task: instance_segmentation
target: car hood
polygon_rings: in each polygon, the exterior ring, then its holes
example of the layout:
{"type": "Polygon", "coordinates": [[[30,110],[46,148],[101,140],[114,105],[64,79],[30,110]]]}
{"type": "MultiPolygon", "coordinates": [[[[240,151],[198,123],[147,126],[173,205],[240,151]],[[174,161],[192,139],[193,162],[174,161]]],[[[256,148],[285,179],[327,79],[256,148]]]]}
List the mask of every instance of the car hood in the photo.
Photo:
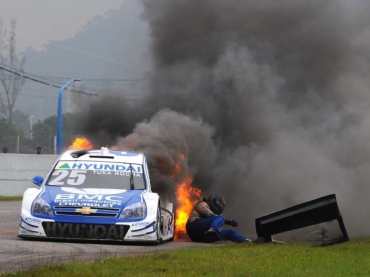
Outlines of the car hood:
{"type": "Polygon", "coordinates": [[[132,190],[110,189],[82,188],[47,186],[41,197],[47,202],[54,207],[59,206],[79,206],[103,208],[121,208],[142,201],[142,194],[146,191],[142,190],[132,190]]]}

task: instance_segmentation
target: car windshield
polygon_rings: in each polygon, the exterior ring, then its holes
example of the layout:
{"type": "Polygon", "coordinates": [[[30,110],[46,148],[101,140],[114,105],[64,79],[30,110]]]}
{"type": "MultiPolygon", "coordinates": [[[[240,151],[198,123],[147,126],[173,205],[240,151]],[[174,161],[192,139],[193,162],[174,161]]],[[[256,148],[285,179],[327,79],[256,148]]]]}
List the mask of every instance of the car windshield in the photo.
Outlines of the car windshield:
{"type": "Polygon", "coordinates": [[[51,173],[47,182],[46,185],[53,186],[64,186],[84,188],[101,188],[124,189],[145,189],[145,183],[142,165],[136,164],[102,162],[80,161],[64,161],[66,162],[60,161],[51,173]]]}

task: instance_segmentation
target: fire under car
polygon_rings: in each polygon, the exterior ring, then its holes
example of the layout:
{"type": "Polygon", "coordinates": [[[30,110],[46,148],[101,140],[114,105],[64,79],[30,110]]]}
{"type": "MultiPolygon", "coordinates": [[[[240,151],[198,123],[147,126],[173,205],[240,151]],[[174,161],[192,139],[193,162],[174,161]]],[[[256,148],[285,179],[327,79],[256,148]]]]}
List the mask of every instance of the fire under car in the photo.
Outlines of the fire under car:
{"type": "Polygon", "coordinates": [[[161,198],[159,194],[152,191],[146,158],[145,154],[134,152],[113,151],[106,148],[95,150],[68,150],[60,156],[46,177],[38,176],[34,177],[33,182],[37,187],[28,189],[24,192],[20,220],[19,237],[25,239],[52,239],[130,242],[141,242],[155,244],[174,238],[174,217],[173,204],[165,197],[161,198]]]}

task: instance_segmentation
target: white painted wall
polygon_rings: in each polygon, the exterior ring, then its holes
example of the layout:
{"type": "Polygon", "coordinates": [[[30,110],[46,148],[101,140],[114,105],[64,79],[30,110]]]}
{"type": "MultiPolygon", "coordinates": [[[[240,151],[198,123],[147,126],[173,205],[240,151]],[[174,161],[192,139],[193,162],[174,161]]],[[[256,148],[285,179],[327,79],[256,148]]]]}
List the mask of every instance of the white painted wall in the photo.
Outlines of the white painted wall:
{"type": "Polygon", "coordinates": [[[53,165],[59,157],[58,155],[17,154],[7,153],[6,154],[0,153],[0,196],[23,196],[24,191],[30,187],[37,187],[32,182],[33,177],[37,175],[45,177],[51,169],[53,165]]]}

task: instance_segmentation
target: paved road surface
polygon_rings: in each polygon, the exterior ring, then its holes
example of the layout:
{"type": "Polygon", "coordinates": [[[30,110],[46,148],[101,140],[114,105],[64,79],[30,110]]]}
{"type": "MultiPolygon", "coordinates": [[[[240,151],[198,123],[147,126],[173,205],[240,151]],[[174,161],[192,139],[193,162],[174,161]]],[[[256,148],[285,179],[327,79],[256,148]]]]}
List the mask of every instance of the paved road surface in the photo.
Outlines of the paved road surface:
{"type": "Polygon", "coordinates": [[[0,273],[21,270],[26,270],[43,265],[52,265],[72,261],[89,261],[121,256],[148,253],[153,253],[160,252],[164,250],[177,250],[185,248],[197,248],[211,246],[207,244],[200,244],[187,241],[176,241],[164,243],[158,246],[132,245],[122,245],[95,243],[84,243],[45,241],[34,241],[24,240],[17,237],[18,233],[19,217],[21,206],[21,201],[0,201],[0,273]]]}

